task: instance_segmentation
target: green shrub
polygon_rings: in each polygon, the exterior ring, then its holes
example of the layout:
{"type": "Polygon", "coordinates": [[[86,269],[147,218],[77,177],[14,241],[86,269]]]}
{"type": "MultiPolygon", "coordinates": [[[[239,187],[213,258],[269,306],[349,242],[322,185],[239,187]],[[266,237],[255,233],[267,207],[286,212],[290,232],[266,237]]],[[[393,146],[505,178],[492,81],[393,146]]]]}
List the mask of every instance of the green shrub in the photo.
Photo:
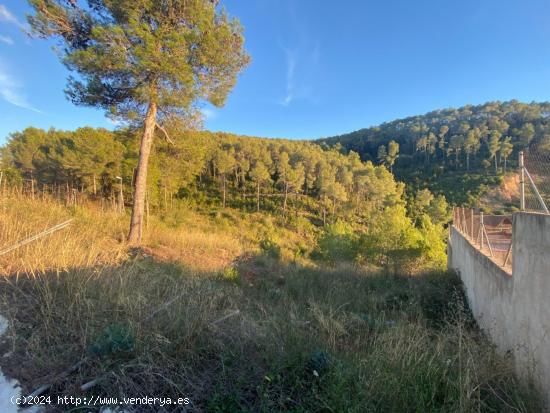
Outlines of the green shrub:
{"type": "Polygon", "coordinates": [[[240,274],[238,270],[234,267],[233,266],[229,266],[225,268],[224,269],[220,274],[220,278],[226,281],[234,282],[239,283],[240,281],[240,274]]]}
{"type": "Polygon", "coordinates": [[[371,217],[370,222],[369,231],[361,237],[361,254],[368,263],[383,267],[391,271],[408,272],[416,267],[423,251],[423,247],[422,242],[423,238],[421,233],[407,216],[404,206],[397,206],[389,207],[371,217]]]}
{"type": "Polygon", "coordinates": [[[269,238],[265,238],[261,240],[259,245],[261,250],[267,255],[273,258],[279,258],[281,255],[281,248],[273,239],[269,238]]]}
{"type": "Polygon", "coordinates": [[[337,221],[336,223],[328,225],[318,240],[318,255],[324,260],[333,263],[339,261],[353,261],[356,259],[358,252],[358,236],[351,225],[341,221],[337,221]]]}
{"type": "Polygon", "coordinates": [[[135,336],[129,326],[124,324],[113,324],[106,327],[98,338],[88,349],[89,353],[95,356],[104,356],[121,353],[129,353],[134,349],[135,343],[135,336]]]}

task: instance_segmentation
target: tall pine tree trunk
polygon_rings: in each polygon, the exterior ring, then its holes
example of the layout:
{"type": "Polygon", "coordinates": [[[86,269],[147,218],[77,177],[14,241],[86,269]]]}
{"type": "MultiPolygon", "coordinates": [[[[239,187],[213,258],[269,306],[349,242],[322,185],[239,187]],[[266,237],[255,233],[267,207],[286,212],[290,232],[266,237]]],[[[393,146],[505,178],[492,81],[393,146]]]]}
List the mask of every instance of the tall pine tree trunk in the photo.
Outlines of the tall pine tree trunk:
{"type": "Polygon", "coordinates": [[[260,181],[258,181],[257,188],[257,212],[260,212],[260,181]]]}
{"type": "Polygon", "coordinates": [[[155,102],[150,102],[144,122],[144,129],[141,141],[137,170],[136,175],[131,218],[130,229],[128,237],[128,241],[132,244],[137,245],[141,243],[142,235],[142,229],[144,213],[147,178],[147,171],[156,122],[157,110],[157,106],[155,102]]]}
{"type": "Polygon", "coordinates": [[[286,182],[285,187],[285,193],[284,200],[283,211],[286,212],[287,203],[288,193],[288,185],[286,182]]]}
{"type": "Polygon", "coordinates": [[[224,173],[222,178],[223,186],[223,199],[222,204],[224,209],[226,205],[226,174],[224,173]]]}

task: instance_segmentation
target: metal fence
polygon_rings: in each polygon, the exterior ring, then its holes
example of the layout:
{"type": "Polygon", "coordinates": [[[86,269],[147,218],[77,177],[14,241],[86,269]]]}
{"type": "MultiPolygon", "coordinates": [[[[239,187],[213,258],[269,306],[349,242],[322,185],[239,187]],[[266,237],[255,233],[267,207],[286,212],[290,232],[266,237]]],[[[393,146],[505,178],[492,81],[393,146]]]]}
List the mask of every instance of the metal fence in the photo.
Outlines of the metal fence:
{"type": "Polygon", "coordinates": [[[511,267],[512,263],[512,215],[487,215],[480,211],[464,208],[454,208],[453,213],[453,226],[460,232],[469,239],[472,244],[501,267],[511,267]]]}
{"type": "Polygon", "coordinates": [[[520,176],[521,205],[521,210],[544,213],[549,214],[550,198],[550,151],[539,145],[533,145],[524,152],[520,153],[520,157],[519,162],[520,168],[519,172],[520,176]]]}
{"type": "MultiPolygon", "coordinates": [[[[474,209],[456,207],[453,211],[453,226],[467,238],[472,244],[496,263],[502,267],[512,267],[512,215],[489,215],[474,209]]],[[[524,152],[519,153],[519,176],[520,210],[524,211],[550,214],[549,208],[550,204],[550,149],[540,145],[533,145],[524,152]]]]}

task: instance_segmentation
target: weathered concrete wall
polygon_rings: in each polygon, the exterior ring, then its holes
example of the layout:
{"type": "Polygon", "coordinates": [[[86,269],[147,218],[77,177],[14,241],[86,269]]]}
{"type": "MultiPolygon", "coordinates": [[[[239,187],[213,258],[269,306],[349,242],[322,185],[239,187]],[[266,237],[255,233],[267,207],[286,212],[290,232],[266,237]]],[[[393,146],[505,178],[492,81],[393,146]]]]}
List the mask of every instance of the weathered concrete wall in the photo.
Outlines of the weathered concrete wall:
{"type": "Polygon", "coordinates": [[[514,286],[512,277],[485,255],[481,254],[460,232],[452,227],[451,233],[449,259],[449,266],[459,272],[465,287],[466,293],[470,307],[480,327],[488,333],[500,350],[506,351],[513,347],[513,329],[511,313],[513,290],[514,286]]]}
{"type": "Polygon", "coordinates": [[[452,227],[449,242],[449,267],[458,271],[463,281],[471,309],[481,328],[486,331],[499,350],[503,352],[513,351],[517,372],[524,377],[532,377],[550,402],[550,216],[530,213],[516,213],[513,219],[513,263],[512,274],[508,273],[479,251],[458,231],[452,227]]]}
{"type": "Polygon", "coordinates": [[[518,213],[514,215],[513,228],[513,279],[514,283],[513,306],[513,323],[516,335],[514,352],[516,359],[516,366],[519,372],[525,375],[532,373],[536,381],[540,383],[546,391],[547,401],[550,406],[550,216],[541,214],[525,213],[518,213]]]}

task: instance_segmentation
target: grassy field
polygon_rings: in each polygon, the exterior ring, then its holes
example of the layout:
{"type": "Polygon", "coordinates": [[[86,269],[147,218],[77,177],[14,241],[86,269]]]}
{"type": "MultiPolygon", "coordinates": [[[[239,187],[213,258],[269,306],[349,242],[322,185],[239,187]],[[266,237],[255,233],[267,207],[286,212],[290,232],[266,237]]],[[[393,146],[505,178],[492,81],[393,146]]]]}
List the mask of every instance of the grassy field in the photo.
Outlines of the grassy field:
{"type": "Polygon", "coordinates": [[[94,206],[66,208],[52,201],[9,198],[0,200],[0,245],[7,245],[72,216],[76,219],[70,228],[0,258],[0,311],[12,325],[0,348],[2,370],[9,376],[20,380],[26,393],[48,382],[51,395],[72,395],[189,397],[194,412],[539,412],[539,398],[529,386],[513,377],[511,360],[499,356],[476,327],[469,314],[458,278],[450,273],[430,273],[412,277],[370,271],[342,263],[328,267],[308,258],[315,247],[316,230],[303,225],[289,225],[281,219],[260,214],[243,216],[235,210],[202,214],[181,207],[159,217],[151,217],[142,250],[128,250],[123,241],[128,218],[101,210],[94,206]],[[64,378],[58,375],[80,360],[85,360],[78,370],[64,378]],[[82,391],[79,386],[97,379],[89,390],[82,391]]]}

